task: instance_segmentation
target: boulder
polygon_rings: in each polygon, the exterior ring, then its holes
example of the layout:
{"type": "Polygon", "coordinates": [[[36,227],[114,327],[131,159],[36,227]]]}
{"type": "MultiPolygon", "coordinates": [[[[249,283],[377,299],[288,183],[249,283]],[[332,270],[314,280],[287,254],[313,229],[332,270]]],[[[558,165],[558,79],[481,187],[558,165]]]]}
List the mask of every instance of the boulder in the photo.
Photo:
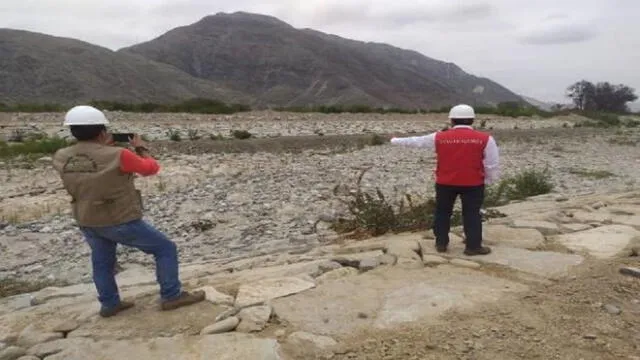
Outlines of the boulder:
{"type": "Polygon", "coordinates": [[[625,249],[635,237],[640,236],[640,232],[632,227],[625,225],[607,225],[587,230],[561,235],[554,238],[559,243],[575,251],[585,251],[597,258],[610,258],[615,256],[625,249]]]}

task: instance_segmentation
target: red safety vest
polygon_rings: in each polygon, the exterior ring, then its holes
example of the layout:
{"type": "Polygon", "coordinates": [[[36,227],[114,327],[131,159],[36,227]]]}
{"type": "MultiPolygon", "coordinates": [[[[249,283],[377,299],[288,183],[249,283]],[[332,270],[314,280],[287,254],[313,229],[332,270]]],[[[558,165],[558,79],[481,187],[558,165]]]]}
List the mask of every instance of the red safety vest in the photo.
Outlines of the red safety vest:
{"type": "Polygon", "coordinates": [[[437,156],[436,183],[441,185],[464,186],[478,186],[484,184],[485,173],[483,161],[484,157],[484,151],[489,139],[490,135],[470,128],[465,128],[454,128],[447,131],[438,132],[435,137],[435,148],[437,156]]]}

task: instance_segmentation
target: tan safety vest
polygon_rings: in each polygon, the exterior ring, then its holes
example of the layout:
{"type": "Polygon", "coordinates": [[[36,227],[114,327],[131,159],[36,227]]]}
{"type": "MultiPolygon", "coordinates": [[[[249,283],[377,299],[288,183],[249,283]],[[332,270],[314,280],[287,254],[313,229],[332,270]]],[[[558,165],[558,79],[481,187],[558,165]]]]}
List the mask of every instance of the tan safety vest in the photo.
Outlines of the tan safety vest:
{"type": "Polygon", "coordinates": [[[71,197],[73,215],[79,226],[94,227],[114,226],[142,218],[143,214],[141,195],[134,185],[134,174],[125,174],[120,171],[120,154],[123,148],[90,142],[80,142],[69,147],[58,150],[53,157],[53,166],[60,175],[65,188],[71,197]]]}

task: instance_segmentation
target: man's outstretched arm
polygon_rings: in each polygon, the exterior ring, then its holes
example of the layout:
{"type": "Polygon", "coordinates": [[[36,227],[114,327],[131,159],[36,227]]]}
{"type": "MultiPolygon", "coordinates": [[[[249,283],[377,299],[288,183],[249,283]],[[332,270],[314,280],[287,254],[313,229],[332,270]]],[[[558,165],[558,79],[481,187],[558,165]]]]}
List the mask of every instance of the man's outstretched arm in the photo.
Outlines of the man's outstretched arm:
{"type": "Polygon", "coordinates": [[[500,175],[499,162],[499,150],[494,138],[490,136],[484,151],[484,160],[483,160],[485,172],[485,184],[490,184],[494,183],[498,180],[500,175]]]}
{"type": "Polygon", "coordinates": [[[436,133],[433,133],[423,136],[408,137],[402,138],[393,138],[390,140],[391,144],[409,147],[435,149],[435,139],[436,133]]]}

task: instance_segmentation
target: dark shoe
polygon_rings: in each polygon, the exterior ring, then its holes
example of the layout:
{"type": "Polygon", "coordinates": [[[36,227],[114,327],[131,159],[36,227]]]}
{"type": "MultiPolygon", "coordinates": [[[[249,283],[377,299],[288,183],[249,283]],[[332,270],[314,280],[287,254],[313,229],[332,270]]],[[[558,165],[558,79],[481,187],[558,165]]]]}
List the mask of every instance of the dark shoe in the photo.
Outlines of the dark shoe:
{"type": "Polygon", "coordinates": [[[194,304],[202,301],[205,299],[205,295],[204,291],[196,291],[192,293],[186,292],[188,291],[183,291],[177,299],[162,302],[161,307],[162,311],[173,310],[182,307],[194,304]]]}
{"type": "Polygon", "coordinates": [[[105,318],[114,316],[120,312],[127,309],[132,308],[135,304],[131,302],[121,301],[120,304],[114,307],[110,308],[104,308],[106,307],[101,308],[100,312],[99,313],[101,317],[105,318]]]}
{"type": "Polygon", "coordinates": [[[485,246],[475,249],[466,249],[464,250],[464,254],[468,256],[485,255],[490,254],[491,252],[491,248],[485,246]]]}
{"type": "Polygon", "coordinates": [[[443,253],[447,252],[448,248],[446,245],[436,245],[436,249],[438,253],[443,253]]]}

